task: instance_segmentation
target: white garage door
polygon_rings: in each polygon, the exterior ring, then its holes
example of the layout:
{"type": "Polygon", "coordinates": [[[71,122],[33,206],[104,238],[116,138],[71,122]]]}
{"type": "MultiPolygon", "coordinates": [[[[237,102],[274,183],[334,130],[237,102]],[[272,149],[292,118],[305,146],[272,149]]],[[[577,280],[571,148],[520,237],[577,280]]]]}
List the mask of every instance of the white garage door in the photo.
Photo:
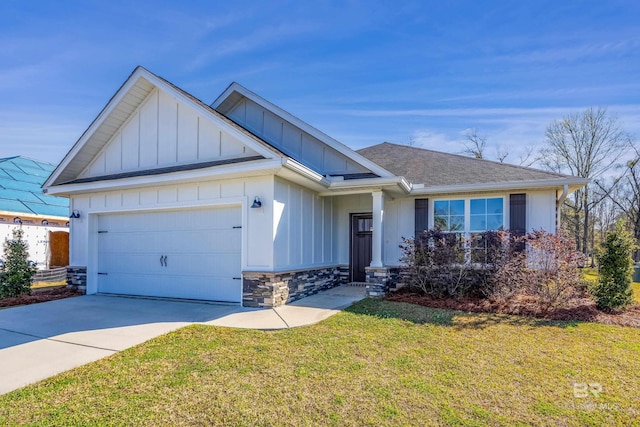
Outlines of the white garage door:
{"type": "Polygon", "coordinates": [[[241,302],[241,215],[239,206],[207,209],[102,215],[98,217],[98,292],[135,295],[195,299],[232,302],[241,302]]]}

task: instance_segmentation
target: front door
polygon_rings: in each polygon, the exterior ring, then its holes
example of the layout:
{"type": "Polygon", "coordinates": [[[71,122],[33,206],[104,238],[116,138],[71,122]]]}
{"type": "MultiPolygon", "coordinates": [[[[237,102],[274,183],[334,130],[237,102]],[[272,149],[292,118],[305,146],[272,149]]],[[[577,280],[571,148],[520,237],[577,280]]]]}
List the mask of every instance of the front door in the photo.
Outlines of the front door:
{"type": "Polygon", "coordinates": [[[356,282],[366,282],[365,268],[371,264],[372,256],[372,232],[373,222],[371,213],[365,214],[351,214],[351,237],[350,260],[350,273],[351,281],[356,282]]]}

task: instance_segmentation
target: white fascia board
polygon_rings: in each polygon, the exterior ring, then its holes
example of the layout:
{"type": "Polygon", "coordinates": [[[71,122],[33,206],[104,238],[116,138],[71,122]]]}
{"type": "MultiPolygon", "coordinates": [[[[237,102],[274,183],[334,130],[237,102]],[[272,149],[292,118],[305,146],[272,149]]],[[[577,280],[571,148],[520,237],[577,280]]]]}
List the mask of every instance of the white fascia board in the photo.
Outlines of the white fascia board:
{"type": "Polygon", "coordinates": [[[394,176],[385,178],[370,178],[353,180],[333,181],[331,182],[327,191],[321,193],[322,196],[339,195],[366,193],[383,190],[389,191],[395,194],[409,194],[411,190],[411,184],[403,177],[394,176]]]}
{"type": "Polygon", "coordinates": [[[42,186],[42,188],[47,188],[57,179],[60,174],[76,156],[80,150],[84,147],[88,140],[118,104],[140,77],[144,75],[147,79],[148,72],[144,68],[139,66],[134,71],[124,84],[120,87],[116,93],[75,143],[42,186]]]}
{"type": "Polygon", "coordinates": [[[282,159],[267,159],[252,162],[235,164],[222,167],[218,166],[201,169],[127,178],[71,184],[65,184],[48,187],[46,193],[52,195],[64,195],[116,190],[166,185],[216,179],[230,179],[242,177],[269,175],[275,175],[282,167],[282,159]]]}
{"type": "Polygon", "coordinates": [[[329,187],[330,181],[326,179],[323,175],[307,167],[291,158],[286,158],[282,160],[282,165],[287,168],[317,183],[321,184],[326,187],[329,187]]]}
{"type": "Polygon", "coordinates": [[[397,185],[408,193],[411,191],[411,185],[404,177],[392,176],[393,177],[374,178],[370,178],[347,180],[333,181],[330,185],[329,189],[357,188],[362,187],[372,187],[390,185],[397,185]]]}
{"type": "Polygon", "coordinates": [[[560,178],[558,179],[539,180],[489,183],[469,184],[459,185],[437,186],[432,186],[421,188],[413,188],[410,195],[420,195],[446,193],[459,193],[468,192],[519,189],[525,189],[562,188],[567,184],[571,192],[575,191],[589,183],[589,179],[581,178],[560,178]]]}
{"type": "Polygon", "coordinates": [[[215,109],[235,91],[254,102],[258,104],[297,127],[344,155],[365,167],[374,173],[382,177],[390,177],[395,175],[366,158],[345,145],[291,114],[274,104],[258,95],[236,82],[233,82],[210,106],[215,109]]]}

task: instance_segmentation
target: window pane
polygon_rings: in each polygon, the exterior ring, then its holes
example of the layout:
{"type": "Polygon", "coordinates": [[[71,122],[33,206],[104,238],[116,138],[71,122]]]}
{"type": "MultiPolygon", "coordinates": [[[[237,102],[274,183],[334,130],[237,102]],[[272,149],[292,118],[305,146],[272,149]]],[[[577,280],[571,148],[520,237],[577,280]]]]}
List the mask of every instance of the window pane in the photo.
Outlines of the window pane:
{"type": "Polygon", "coordinates": [[[503,215],[487,215],[487,230],[496,230],[502,227],[503,227],[503,215]]]}
{"type": "Polygon", "coordinates": [[[487,211],[485,211],[489,214],[502,214],[503,212],[503,199],[501,198],[493,198],[491,199],[487,199],[487,211]]]}
{"type": "Polygon", "coordinates": [[[451,216],[450,219],[450,224],[449,230],[452,231],[464,231],[464,216],[451,216]]]}
{"type": "Polygon", "coordinates": [[[436,215],[435,217],[434,215],[434,228],[436,228],[442,230],[446,230],[448,229],[447,224],[447,217],[443,216],[436,215]]]}
{"type": "Polygon", "coordinates": [[[475,199],[470,201],[470,211],[471,215],[480,214],[484,215],[486,212],[486,199],[475,199]]]}
{"type": "Polygon", "coordinates": [[[470,229],[473,231],[482,231],[486,230],[486,215],[472,215],[470,218],[470,229]]]}
{"type": "Polygon", "coordinates": [[[362,219],[358,219],[358,231],[361,232],[371,231],[372,229],[372,219],[366,218],[360,218],[362,219]]]}
{"type": "Polygon", "coordinates": [[[464,215],[464,200],[451,200],[450,203],[450,215],[464,215]]]}
{"type": "Polygon", "coordinates": [[[440,215],[440,216],[444,215],[448,215],[448,208],[449,202],[447,201],[435,201],[434,203],[434,207],[435,215],[440,215]]]}

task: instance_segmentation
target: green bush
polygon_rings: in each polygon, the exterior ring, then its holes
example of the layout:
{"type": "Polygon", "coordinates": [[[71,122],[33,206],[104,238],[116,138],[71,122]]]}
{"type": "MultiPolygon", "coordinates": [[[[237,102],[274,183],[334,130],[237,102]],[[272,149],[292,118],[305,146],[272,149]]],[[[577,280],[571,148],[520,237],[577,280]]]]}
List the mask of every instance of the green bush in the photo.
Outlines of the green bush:
{"type": "Polygon", "coordinates": [[[596,254],[599,266],[600,277],[598,281],[592,288],[591,292],[598,307],[603,310],[622,308],[630,304],[633,300],[631,284],[633,271],[633,262],[632,255],[636,248],[635,242],[629,232],[621,226],[617,226],[614,231],[608,234],[596,254]]]}
{"type": "Polygon", "coordinates": [[[13,230],[13,238],[5,240],[4,249],[4,263],[0,269],[0,298],[16,297],[26,293],[31,294],[31,281],[36,272],[36,268],[30,265],[28,261],[28,245],[23,239],[23,233],[22,229],[18,228],[13,230]]]}

